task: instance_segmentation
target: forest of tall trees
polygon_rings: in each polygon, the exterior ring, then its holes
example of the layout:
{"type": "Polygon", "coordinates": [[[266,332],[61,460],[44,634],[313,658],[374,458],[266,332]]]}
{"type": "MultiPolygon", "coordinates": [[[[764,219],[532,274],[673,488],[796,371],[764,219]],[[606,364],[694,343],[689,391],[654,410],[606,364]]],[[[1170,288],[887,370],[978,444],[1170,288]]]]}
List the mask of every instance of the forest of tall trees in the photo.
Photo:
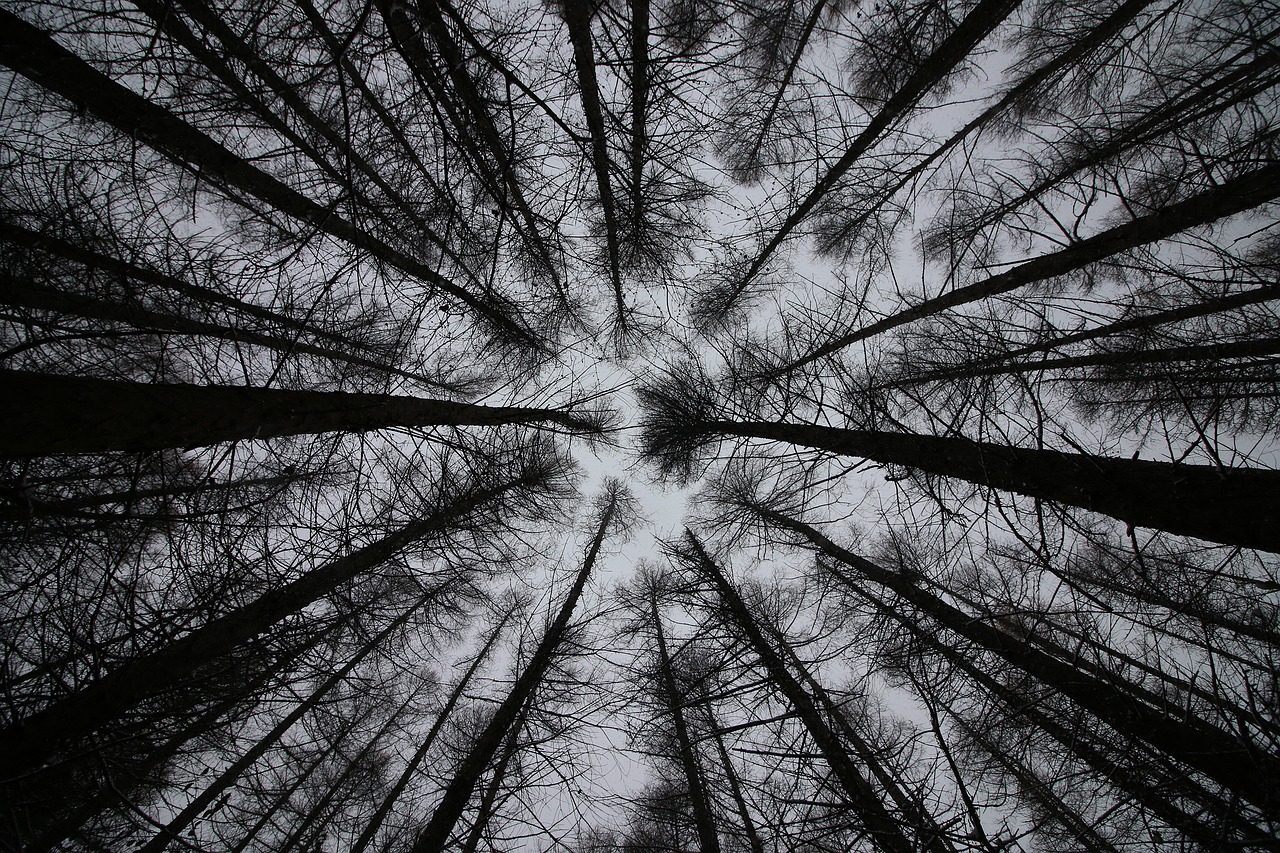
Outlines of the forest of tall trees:
{"type": "Polygon", "coordinates": [[[1280,0],[7,0],[0,8],[0,654],[0,851],[402,851],[948,853],[1280,850],[1280,0]]]}

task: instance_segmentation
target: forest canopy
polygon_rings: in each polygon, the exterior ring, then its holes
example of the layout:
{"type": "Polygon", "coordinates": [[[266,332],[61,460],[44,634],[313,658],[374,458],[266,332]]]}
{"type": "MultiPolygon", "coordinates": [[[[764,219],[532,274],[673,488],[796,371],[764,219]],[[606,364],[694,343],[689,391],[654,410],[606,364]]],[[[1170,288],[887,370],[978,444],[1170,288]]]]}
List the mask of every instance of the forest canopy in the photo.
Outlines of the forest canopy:
{"type": "Polygon", "coordinates": [[[0,652],[0,851],[433,851],[962,853],[1275,850],[1280,838],[1280,5],[1271,0],[45,0],[12,0],[0,8],[0,652]]]}

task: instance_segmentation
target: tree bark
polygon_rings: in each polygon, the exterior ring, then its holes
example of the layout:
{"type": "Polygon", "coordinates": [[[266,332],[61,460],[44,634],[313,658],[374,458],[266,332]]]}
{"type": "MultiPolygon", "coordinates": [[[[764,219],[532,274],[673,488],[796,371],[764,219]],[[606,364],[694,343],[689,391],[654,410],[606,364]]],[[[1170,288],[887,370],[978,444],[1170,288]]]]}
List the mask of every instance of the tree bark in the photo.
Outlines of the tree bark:
{"type": "Polygon", "coordinates": [[[351,849],[351,853],[363,853],[375,837],[396,801],[411,781],[459,700],[460,701],[472,678],[489,654],[516,610],[513,606],[504,615],[491,632],[447,699],[416,752],[408,761],[403,771],[367,824],[351,849]]]}
{"type": "Polygon", "coordinates": [[[183,384],[149,384],[0,370],[0,397],[17,402],[0,426],[0,457],[10,457],[199,447],[221,442],[334,432],[365,432],[394,427],[483,426],[545,423],[577,432],[597,431],[588,421],[565,411],[518,407],[492,407],[424,398],[375,394],[274,389],[245,386],[203,386],[183,384]]]}
{"type": "Polygon", "coordinates": [[[693,814],[702,853],[719,853],[720,848],[716,824],[712,816],[675,680],[664,634],[657,599],[656,589],[650,589],[650,615],[659,654],[658,658],[659,676],[663,696],[674,727],[681,765],[690,796],[693,814]]]}
{"type": "Polygon", "coordinates": [[[1216,542],[1280,553],[1280,472],[1260,469],[1231,469],[1064,453],[1051,450],[1018,448],[961,438],[861,430],[788,423],[713,421],[706,425],[711,431],[807,446],[887,464],[900,465],[993,488],[1072,505],[1119,519],[1133,526],[1148,527],[1216,542]]]}

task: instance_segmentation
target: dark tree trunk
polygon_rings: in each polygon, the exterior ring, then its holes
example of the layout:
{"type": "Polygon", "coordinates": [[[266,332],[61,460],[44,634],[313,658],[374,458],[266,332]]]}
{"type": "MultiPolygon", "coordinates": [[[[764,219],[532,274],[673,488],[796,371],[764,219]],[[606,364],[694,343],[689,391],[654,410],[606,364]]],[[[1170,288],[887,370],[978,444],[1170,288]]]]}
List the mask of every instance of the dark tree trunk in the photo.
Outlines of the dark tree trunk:
{"type": "Polygon", "coordinates": [[[1025,262],[1005,272],[921,302],[862,328],[837,337],[772,373],[778,375],[794,370],[856,343],[910,323],[959,306],[1007,293],[1027,285],[1078,271],[1093,263],[1133,248],[1160,241],[1183,231],[1252,209],[1280,197],[1280,164],[1272,164],[1232,178],[1196,195],[1074,243],[1066,248],[1025,262]]]}
{"type": "Polygon", "coordinates": [[[420,746],[406,764],[405,768],[380,805],[351,849],[351,853],[362,853],[374,839],[394,804],[412,780],[456,705],[460,701],[472,678],[486,659],[508,623],[516,611],[514,607],[507,611],[499,622],[493,629],[445,702],[420,746]]]}
{"type": "Polygon", "coordinates": [[[840,158],[818,181],[808,194],[788,216],[753,261],[737,285],[738,293],[746,288],[788,236],[805,220],[819,203],[887,130],[971,53],[974,48],[1020,5],[1020,0],[980,0],[969,14],[886,102],[859,134],[840,158]]]}
{"type": "Polygon", "coordinates": [[[0,219],[0,239],[13,245],[62,258],[91,270],[100,270],[118,279],[121,291],[132,296],[140,296],[138,284],[181,296],[198,304],[221,307],[302,334],[327,340],[342,347],[358,351],[369,351],[366,345],[329,330],[313,326],[306,322],[274,310],[244,301],[211,288],[200,285],[77,245],[57,237],[33,231],[18,224],[0,219]]]}
{"type": "Polygon", "coordinates": [[[616,319],[620,325],[626,322],[626,307],[622,290],[617,212],[610,178],[611,168],[607,142],[604,110],[600,97],[591,27],[591,6],[588,0],[563,0],[564,17],[572,47],[580,96],[591,140],[592,163],[604,222],[609,273],[614,292],[616,319]]]}
{"type": "Polygon", "coordinates": [[[249,749],[222,771],[216,779],[194,798],[140,849],[139,853],[160,853],[179,838],[184,831],[255,763],[264,755],[300,720],[309,713],[365,659],[405,625],[436,593],[429,593],[418,598],[415,602],[368,642],[340,668],[327,678],[307,697],[298,703],[249,749]]]}
{"type": "Polygon", "coordinates": [[[0,59],[13,70],[84,109],[103,122],[141,141],[183,166],[197,171],[203,178],[246,193],[277,210],[371,254],[378,259],[464,303],[497,334],[535,349],[543,345],[535,334],[513,317],[514,310],[492,294],[478,297],[445,278],[428,265],[379,240],[256,167],[163,108],[120,85],[56,43],[48,34],[6,11],[0,9],[0,59]]]}
{"type": "MultiPolygon", "coordinates": [[[[326,564],[236,610],[216,618],[157,651],[144,654],[42,710],[0,731],[0,781],[34,770],[56,754],[61,745],[82,739],[144,700],[159,695],[191,678],[199,670],[345,583],[382,564],[407,547],[453,527],[475,511],[509,491],[528,485],[525,475],[488,488],[473,488],[436,512],[342,558],[326,564]]],[[[441,584],[443,588],[457,582],[449,579],[441,584]]]]}
{"type": "Polygon", "coordinates": [[[888,853],[907,853],[916,849],[903,833],[901,825],[888,811],[875,790],[854,764],[837,735],[826,723],[815,703],[775,650],[743,600],[692,534],[687,532],[685,539],[687,550],[681,554],[690,566],[715,587],[728,617],[761,661],[770,679],[794,707],[824,759],[842,786],[850,804],[862,820],[875,845],[888,853]]]}
{"type": "MultiPolygon", "coordinates": [[[[1270,814],[1279,814],[1280,760],[1201,720],[1187,717],[1179,706],[1150,693],[1104,679],[1100,673],[1087,671],[1083,661],[1057,658],[986,622],[965,613],[903,575],[887,570],[841,547],[810,526],[775,511],[761,508],[760,514],[774,524],[800,535],[826,556],[859,572],[862,576],[893,591],[941,625],[984,648],[1079,704],[1123,735],[1148,744],[1245,797],[1270,814]]],[[[857,588],[857,581],[828,564],[833,574],[850,588],[857,588]]]]}
{"type": "Polygon", "coordinates": [[[677,687],[663,629],[655,590],[650,590],[650,615],[659,654],[658,663],[662,695],[673,723],[680,761],[691,800],[693,815],[702,853],[719,853],[720,848],[716,824],[711,812],[697,759],[684,715],[682,699],[677,687]]]}
{"type": "Polygon", "coordinates": [[[0,272],[0,302],[29,309],[50,311],[126,325],[145,330],[215,338],[267,348],[285,355],[310,355],[436,386],[440,384],[431,379],[373,359],[298,340],[189,317],[145,307],[133,300],[115,295],[110,300],[27,282],[19,282],[0,272]]]}
{"type": "Polygon", "coordinates": [[[1117,518],[1133,526],[1147,527],[1216,542],[1280,553],[1280,472],[1257,469],[1231,469],[1064,453],[1051,450],[1018,448],[960,438],[836,428],[792,423],[712,421],[706,427],[720,433],[785,442],[894,465],[900,465],[997,489],[1075,506],[1117,518]]]}
{"type": "Polygon", "coordinates": [[[610,501],[604,511],[581,568],[555,619],[548,627],[526,667],[475,742],[470,752],[458,766],[432,816],[417,838],[413,850],[417,853],[439,853],[445,849],[456,823],[467,804],[479,779],[489,765],[506,735],[554,660],[585,585],[595,565],[598,554],[617,508],[616,495],[610,501]]]}
{"type": "Polygon", "coordinates": [[[595,429],[588,422],[564,411],[516,407],[492,407],[423,398],[375,394],[274,389],[243,386],[202,386],[182,384],[149,384],[0,370],[0,397],[19,402],[0,426],[0,457],[189,448],[222,442],[332,432],[364,432],[393,427],[476,426],[549,423],[579,432],[595,429]]]}

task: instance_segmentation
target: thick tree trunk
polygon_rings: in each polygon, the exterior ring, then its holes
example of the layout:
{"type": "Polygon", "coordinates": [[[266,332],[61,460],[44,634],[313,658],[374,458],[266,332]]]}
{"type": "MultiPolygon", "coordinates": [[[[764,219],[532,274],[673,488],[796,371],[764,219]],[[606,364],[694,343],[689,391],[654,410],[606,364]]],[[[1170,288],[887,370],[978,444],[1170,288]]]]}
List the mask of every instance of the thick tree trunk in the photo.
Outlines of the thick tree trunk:
{"type": "Polygon", "coordinates": [[[686,532],[687,556],[689,565],[714,586],[730,619],[760,660],[773,683],[794,707],[824,759],[842,786],[850,804],[862,820],[873,842],[887,853],[909,853],[916,849],[905,836],[899,823],[888,811],[876,791],[853,763],[836,733],[828,726],[814,702],[774,649],[745,603],[692,533],[686,532]]]}
{"type": "Polygon", "coordinates": [[[673,723],[680,761],[691,800],[693,815],[702,853],[719,853],[720,848],[716,824],[710,809],[697,760],[684,715],[681,698],[676,683],[659,613],[656,590],[650,590],[650,615],[657,644],[659,676],[664,701],[673,723]]]}
{"type": "Polygon", "coordinates": [[[459,764],[432,816],[414,843],[414,853],[441,853],[446,847],[455,825],[471,796],[480,777],[488,766],[506,735],[554,660],[578,601],[595,565],[598,554],[618,506],[615,496],[606,506],[581,568],[557,615],[546,631],[525,668],[476,740],[470,752],[459,764]]]}
{"type": "Polygon", "coordinates": [[[496,334],[533,349],[543,346],[537,335],[514,317],[514,309],[491,294],[476,296],[445,278],[428,265],[379,240],[256,167],[163,108],[110,79],[54,41],[47,33],[0,9],[0,59],[13,70],[84,109],[108,125],[143,142],[179,164],[198,172],[204,178],[246,193],[277,210],[357,248],[370,252],[374,257],[464,303],[496,334]]]}
{"type": "Polygon", "coordinates": [[[1066,248],[1025,262],[1005,272],[926,300],[862,328],[837,337],[817,347],[801,358],[771,372],[778,376],[806,365],[858,342],[953,308],[1010,292],[1024,286],[1074,272],[1100,260],[1137,247],[1160,241],[1183,231],[1252,209],[1280,197],[1280,164],[1272,164],[1232,178],[1196,195],[1074,243],[1066,248]]]}
{"type": "MultiPolygon", "coordinates": [[[[0,781],[34,770],[53,756],[62,744],[82,739],[146,699],[157,696],[191,678],[204,667],[347,582],[386,562],[405,548],[455,526],[479,508],[507,492],[528,485],[525,475],[488,488],[475,488],[430,515],[352,553],[320,567],[246,605],[213,620],[159,650],[138,657],[43,710],[0,731],[0,781]]],[[[449,579],[442,586],[457,582],[449,579]]]]}
{"type": "Polygon", "coordinates": [[[564,411],[517,407],[492,407],[424,398],[375,394],[272,389],[243,386],[202,386],[182,384],[148,384],[0,370],[0,396],[16,403],[0,426],[0,457],[9,457],[198,447],[221,442],[334,432],[364,432],[394,427],[483,426],[542,423],[582,432],[596,430],[587,421],[564,411]]]}
{"type": "Polygon", "coordinates": [[[486,659],[508,623],[517,610],[513,607],[507,611],[491,632],[448,697],[416,752],[407,762],[403,771],[367,824],[351,849],[351,853],[362,853],[373,840],[397,800],[412,780],[449,717],[469,686],[472,678],[486,659]]]}
{"type": "MultiPolygon", "coordinates": [[[[1205,775],[1272,814],[1280,814],[1280,760],[1201,720],[1185,716],[1182,708],[1148,692],[1103,679],[1101,673],[1087,672],[1083,661],[1060,659],[955,607],[903,575],[887,570],[841,547],[810,526],[775,511],[761,508],[760,516],[803,537],[820,552],[901,596],[947,629],[983,647],[1085,708],[1123,735],[1148,744],[1205,775]]],[[[856,588],[857,582],[829,564],[831,572],[847,586],[856,588]]]]}
{"type": "Polygon", "coordinates": [[[1231,469],[1064,453],[1051,450],[1017,448],[961,438],[859,430],[790,423],[713,421],[707,425],[710,431],[791,443],[888,464],[900,465],[993,488],[1066,504],[1105,514],[1134,526],[1148,527],[1216,542],[1280,553],[1280,472],[1256,469],[1231,469]]]}

